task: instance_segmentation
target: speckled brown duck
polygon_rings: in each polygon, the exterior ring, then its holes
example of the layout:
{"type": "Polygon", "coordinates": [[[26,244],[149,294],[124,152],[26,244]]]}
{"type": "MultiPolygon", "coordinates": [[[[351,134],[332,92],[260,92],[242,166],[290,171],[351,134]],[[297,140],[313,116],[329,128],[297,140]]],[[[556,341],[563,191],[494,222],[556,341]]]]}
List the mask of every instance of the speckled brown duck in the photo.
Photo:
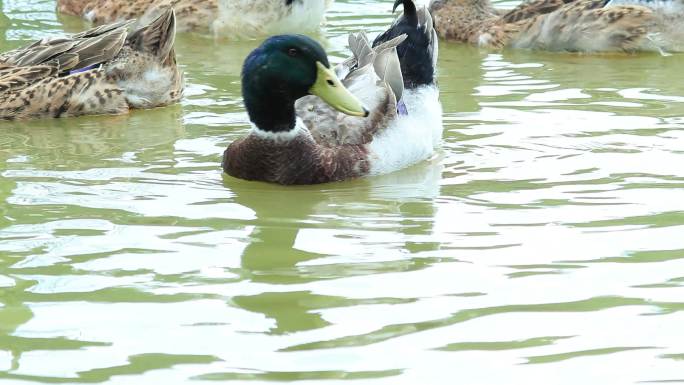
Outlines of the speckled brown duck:
{"type": "Polygon", "coordinates": [[[333,0],[57,0],[57,6],[60,13],[78,16],[96,24],[109,23],[134,19],[139,19],[141,23],[147,23],[166,10],[173,8],[176,13],[178,31],[211,32],[217,35],[235,38],[251,38],[281,33],[308,32],[317,30],[324,20],[325,10],[332,4],[333,0]]]}
{"type": "Polygon", "coordinates": [[[430,6],[435,21],[435,28],[440,37],[452,41],[464,42],[483,47],[496,48],[506,47],[539,49],[558,51],[601,52],[618,51],[681,51],[684,46],[684,2],[680,0],[527,0],[512,10],[502,13],[494,9],[489,0],[432,0],[430,6]]]}
{"type": "Polygon", "coordinates": [[[286,184],[315,184],[392,172],[429,158],[440,144],[442,131],[441,110],[435,78],[435,65],[437,57],[437,38],[432,25],[432,19],[426,8],[417,9],[412,0],[397,0],[395,6],[404,3],[404,13],[390,28],[371,43],[364,33],[350,35],[349,42],[353,57],[334,68],[330,66],[327,56],[322,47],[312,39],[301,35],[282,35],[269,38],[245,59],[242,75],[242,93],[252,127],[246,136],[232,143],[224,153],[223,168],[226,173],[237,178],[286,184]]]}
{"type": "Polygon", "coordinates": [[[0,119],[8,120],[102,114],[123,114],[134,108],[149,108],[167,105],[179,101],[183,90],[183,77],[177,66],[173,48],[175,29],[175,19],[173,11],[169,10],[148,25],[130,34],[128,29],[130,21],[102,26],[68,37],[41,40],[22,48],[0,54],[0,119]]]}

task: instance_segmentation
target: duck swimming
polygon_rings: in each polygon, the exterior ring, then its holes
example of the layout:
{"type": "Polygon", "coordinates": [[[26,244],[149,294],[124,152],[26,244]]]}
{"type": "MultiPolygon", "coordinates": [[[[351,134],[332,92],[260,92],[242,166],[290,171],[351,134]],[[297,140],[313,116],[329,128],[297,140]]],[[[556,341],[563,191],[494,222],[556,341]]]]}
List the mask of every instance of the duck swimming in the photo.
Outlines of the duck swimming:
{"type": "Polygon", "coordinates": [[[252,127],[248,135],[230,144],[224,154],[223,171],[237,178],[286,184],[309,184],[339,181],[362,176],[388,173],[427,159],[439,145],[442,131],[441,110],[435,78],[435,65],[437,57],[437,39],[430,14],[424,6],[419,11],[411,0],[397,0],[394,7],[404,4],[404,12],[389,29],[371,43],[364,33],[350,35],[349,43],[354,56],[332,69],[322,47],[312,39],[301,35],[282,35],[269,38],[245,59],[242,75],[242,93],[252,127]]]}
{"type": "Polygon", "coordinates": [[[128,33],[129,21],[99,27],[65,38],[44,39],[18,49],[0,54],[0,119],[8,120],[100,114],[122,114],[133,108],[149,108],[167,105],[179,101],[183,90],[183,77],[177,66],[173,47],[175,31],[175,15],[170,9],[150,24],[132,33],[128,33]]]}
{"type": "Polygon", "coordinates": [[[81,17],[96,24],[109,23],[137,19],[144,24],[155,18],[164,11],[172,8],[176,11],[178,31],[208,32],[212,30],[215,35],[233,38],[251,38],[282,33],[301,32],[312,32],[318,30],[324,19],[325,10],[332,4],[333,0],[57,0],[58,12],[81,17]]]}
{"type": "Polygon", "coordinates": [[[684,2],[680,0],[527,0],[509,12],[500,12],[494,9],[489,0],[432,0],[429,6],[434,18],[436,32],[444,39],[463,42],[483,47],[496,48],[508,47],[538,49],[557,51],[599,52],[622,51],[628,52],[641,51],[681,51],[684,47],[684,2]]]}

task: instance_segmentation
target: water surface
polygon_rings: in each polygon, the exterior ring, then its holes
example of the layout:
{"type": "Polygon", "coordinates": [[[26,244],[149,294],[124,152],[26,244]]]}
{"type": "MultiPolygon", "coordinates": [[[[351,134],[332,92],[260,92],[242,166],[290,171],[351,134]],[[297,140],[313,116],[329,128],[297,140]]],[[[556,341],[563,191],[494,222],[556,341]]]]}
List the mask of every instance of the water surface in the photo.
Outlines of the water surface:
{"type": "MultiPolygon", "coordinates": [[[[225,146],[248,131],[248,121],[240,99],[239,76],[241,61],[259,41],[237,43],[186,34],[177,39],[177,53],[187,75],[187,93],[181,105],[124,115],[0,124],[0,384],[166,384],[291,381],[330,384],[352,381],[358,384],[591,384],[684,383],[684,99],[684,56],[555,54],[520,51],[491,52],[442,43],[439,67],[445,128],[443,149],[432,159],[391,175],[317,186],[285,187],[243,181],[222,175],[219,164],[225,146]]],[[[4,0],[1,49],[13,48],[39,37],[85,28],[79,20],[56,16],[52,0],[4,0]]],[[[391,1],[338,0],[330,13],[325,42],[334,62],[345,57],[346,34],[364,28],[374,35],[391,21],[391,1]]]]}

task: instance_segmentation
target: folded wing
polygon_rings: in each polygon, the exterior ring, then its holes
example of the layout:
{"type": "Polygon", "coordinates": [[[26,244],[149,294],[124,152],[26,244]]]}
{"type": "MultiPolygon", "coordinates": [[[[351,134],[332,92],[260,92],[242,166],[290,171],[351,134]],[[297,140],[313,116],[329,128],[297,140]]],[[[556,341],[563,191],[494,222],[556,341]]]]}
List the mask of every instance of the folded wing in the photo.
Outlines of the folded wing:
{"type": "Polygon", "coordinates": [[[353,56],[338,65],[335,69],[345,86],[364,103],[371,113],[367,118],[354,117],[336,111],[316,96],[307,96],[298,100],[295,106],[297,114],[302,119],[318,144],[328,147],[343,145],[370,143],[375,133],[387,127],[397,115],[397,101],[401,99],[404,88],[400,64],[397,54],[397,46],[406,39],[406,35],[401,35],[373,48],[364,32],[350,35],[349,43],[353,56]]]}

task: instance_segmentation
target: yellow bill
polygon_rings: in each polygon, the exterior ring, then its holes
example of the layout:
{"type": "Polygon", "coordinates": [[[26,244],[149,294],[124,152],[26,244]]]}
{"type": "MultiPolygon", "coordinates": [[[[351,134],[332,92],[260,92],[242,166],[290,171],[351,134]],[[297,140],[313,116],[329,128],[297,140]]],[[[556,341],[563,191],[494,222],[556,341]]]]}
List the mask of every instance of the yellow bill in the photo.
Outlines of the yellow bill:
{"type": "Polygon", "coordinates": [[[367,117],[370,113],[355,96],[347,89],[344,86],[332,70],[327,68],[319,62],[317,62],[317,78],[315,83],[309,90],[310,94],[316,95],[332,107],[339,111],[348,115],[354,116],[367,117]]]}

